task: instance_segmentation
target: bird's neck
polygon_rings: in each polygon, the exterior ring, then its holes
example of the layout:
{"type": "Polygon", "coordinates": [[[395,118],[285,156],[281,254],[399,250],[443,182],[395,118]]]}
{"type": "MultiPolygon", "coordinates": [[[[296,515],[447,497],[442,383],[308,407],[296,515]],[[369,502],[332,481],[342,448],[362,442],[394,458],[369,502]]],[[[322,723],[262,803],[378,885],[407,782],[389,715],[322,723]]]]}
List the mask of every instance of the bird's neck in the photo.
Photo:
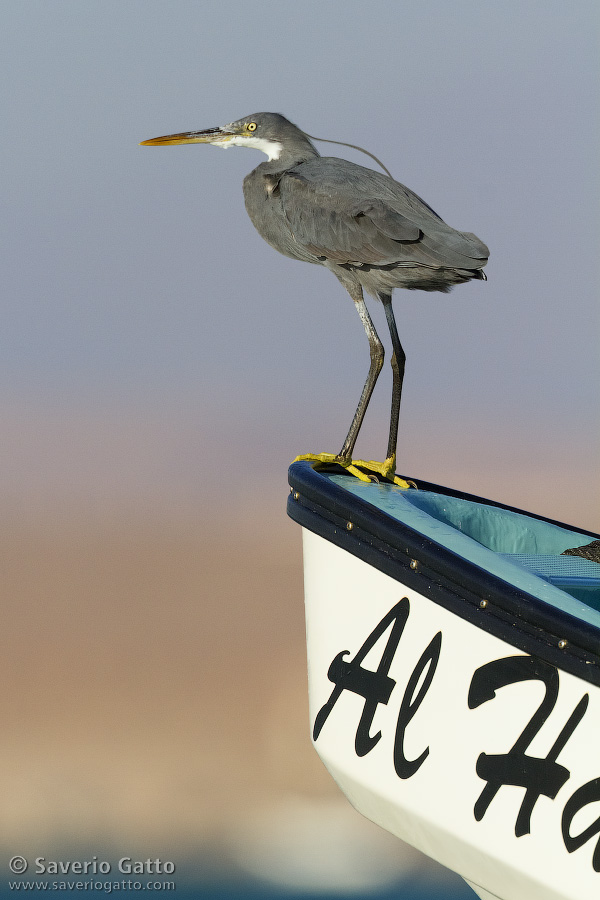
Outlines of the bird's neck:
{"type": "Polygon", "coordinates": [[[258,168],[263,174],[279,174],[299,164],[321,156],[317,150],[307,138],[302,137],[297,139],[292,145],[284,145],[278,157],[265,162],[259,165],[258,168]]]}

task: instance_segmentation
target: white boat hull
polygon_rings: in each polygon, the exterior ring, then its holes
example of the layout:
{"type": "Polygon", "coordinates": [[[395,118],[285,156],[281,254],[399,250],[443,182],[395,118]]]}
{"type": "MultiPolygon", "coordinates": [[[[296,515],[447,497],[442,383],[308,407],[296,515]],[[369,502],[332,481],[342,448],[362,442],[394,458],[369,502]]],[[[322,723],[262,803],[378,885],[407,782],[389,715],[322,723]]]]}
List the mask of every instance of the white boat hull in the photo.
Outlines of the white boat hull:
{"type": "Polygon", "coordinates": [[[469,621],[420,592],[303,527],[310,710],[314,747],[342,790],[359,812],[462,876],[484,900],[589,900],[600,895],[600,688],[487,632],[485,600],[481,605],[481,622],[469,621]]]}

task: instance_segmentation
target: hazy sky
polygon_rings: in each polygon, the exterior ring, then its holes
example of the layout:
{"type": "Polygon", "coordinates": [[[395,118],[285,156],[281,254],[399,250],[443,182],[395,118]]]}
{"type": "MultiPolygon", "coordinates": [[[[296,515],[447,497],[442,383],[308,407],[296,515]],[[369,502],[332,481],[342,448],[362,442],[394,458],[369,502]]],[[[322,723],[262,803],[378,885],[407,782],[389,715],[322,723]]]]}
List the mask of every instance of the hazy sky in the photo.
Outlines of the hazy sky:
{"type": "MultiPolygon", "coordinates": [[[[309,132],[366,146],[456,228],[473,231],[490,246],[489,281],[457,287],[449,296],[396,291],[395,310],[408,360],[401,422],[400,467],[409,474],[473,490],[469,470],[510,483],[509,468],[543,479],[558,469],[550,489],[589,496],[599,474],[598,175],[598,10],[596,2],[433,0],[410,4],[393,0],[268,2],[121,0],[7,0],[0,15],[2,86],[3,326],[0,330],[0,407],[7,437],[0,463],[0,492],[10,496],[54,482],[84,491],[107,480],[124,492],[153,491],[159,482],[183,491],[203,481],[202,463],[210,459],[212,480],[222,448],[234,473],[246,440],[257,474],[274,465],[283,479],[287,463],[300,451],[340,449],[369,364],[366,339],[352,303],[329,272],[280,257],[258,237],[244,212],[241,182],[263,154],[236,149],[226,154],[209,147],[139,148],[139,141],[161,134],[214,126],[260,110],[280,111],[309,132]]],[[[387,371],[375,395],[358,450],[379,458],[385,451],[390,382],[387,371]]],[[[386,334],[382,309],[374,309],[376,322],[386,334]]],[[[345,149],[344,155],[370,166],[367,159],[345,149]]],[[[323,155],[343,151],[321,143],[323,155]]]]}

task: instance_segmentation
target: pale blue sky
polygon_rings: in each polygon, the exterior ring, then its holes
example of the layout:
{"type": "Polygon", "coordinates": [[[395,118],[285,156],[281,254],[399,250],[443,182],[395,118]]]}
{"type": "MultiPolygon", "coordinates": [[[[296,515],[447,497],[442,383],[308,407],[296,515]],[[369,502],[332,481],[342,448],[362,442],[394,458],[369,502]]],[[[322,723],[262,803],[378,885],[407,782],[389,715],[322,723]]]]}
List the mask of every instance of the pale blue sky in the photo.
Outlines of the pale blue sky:
{"type": "MultiPolygon", "coordinates": [[[[259,477],[273,465],[283,480],[287,463],[300,451],[340,448],[369,364],[366,340],[352,304],[329,272],[280,257],[258,238],[244,212],[241,181],[264,156],[236,148],[226,154],[209,147],[139,148],[138,141],[160,134],[209,127],[261,110],[280,111],[309,132],[366,146],[456,228],[473,231],[490,245],[489,281],[457,287],[449,296],[396,291],[395,310],[408,360],[401,421],[400,466],[406,473],[477,491],[483,475],[509,487],[508,464],[536,478],[561,465],[570,495],[590,493],[590,477],[598,481],[599,382],[598,267],[598,3],[459,0],[344,2],[158,2],[154,0],[9,0],[0,14],[2,89],[3,326],[0,330],[0,405],[7,431],[0,491],[10,496],[54,482],[92,491],[106,478],[123,492],[202,489],[198,458],[209,459],[213,476],[221,447],[236,461],[245,431],[259,477]]],[[[377,389],[358,449],[370,457],[383,455],[390,386],[387,372],[377,389]]],[[[497,490],[502,499],[524,504],[526,497],[497,490]]],[[[386,334],[381,309],[374,309],[376,320],[386,334]]],[[[322,143],[323,155],[342,150],[322,143]]]]}

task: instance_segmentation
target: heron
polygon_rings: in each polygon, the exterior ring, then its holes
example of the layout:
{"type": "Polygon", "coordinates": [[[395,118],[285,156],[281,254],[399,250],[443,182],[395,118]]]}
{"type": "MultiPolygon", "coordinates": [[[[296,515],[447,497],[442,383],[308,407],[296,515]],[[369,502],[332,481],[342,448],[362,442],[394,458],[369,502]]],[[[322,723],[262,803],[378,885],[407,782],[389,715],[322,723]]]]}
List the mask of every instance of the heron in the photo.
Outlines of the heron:
{"type": "Polygon", "coordinates": [[[364,482],[380,476],[407,488],[408,483],[395,474],[399,414],[406,358],[400,340],[392,306],[392,291],[397,288],[448,293],[457,284],[486,279],[484,270],[489,254],[487,246],[472,233],[453,229],[419,196],[389,175],[341,158],[321,156],[312,141],[322,139],[311,137],[281,114],[262,112],[213,128],[161,136],[141,142],[146,146],[205,143],[224,149],[235,146],[259,149],[268,157],[244,178],[243,187],[246,210],[255,228],[267,243],[287,257],[323,266],[334,274],[353,300],[367,336],[370,353],[369,370],[348,433],[338,454],[326,453],[305,454],[297,458],[339,464],[364,482]],[[392,398],[386,460],[353,460],[353,450],[384,360],[384,349],[365,303],[364,292],[382,303],[391,340],[392,398]]]}

